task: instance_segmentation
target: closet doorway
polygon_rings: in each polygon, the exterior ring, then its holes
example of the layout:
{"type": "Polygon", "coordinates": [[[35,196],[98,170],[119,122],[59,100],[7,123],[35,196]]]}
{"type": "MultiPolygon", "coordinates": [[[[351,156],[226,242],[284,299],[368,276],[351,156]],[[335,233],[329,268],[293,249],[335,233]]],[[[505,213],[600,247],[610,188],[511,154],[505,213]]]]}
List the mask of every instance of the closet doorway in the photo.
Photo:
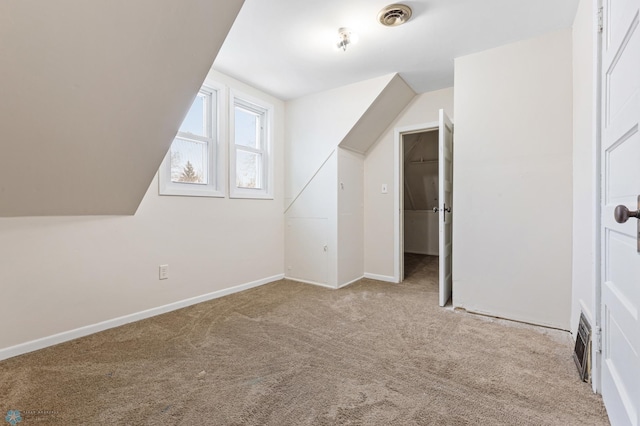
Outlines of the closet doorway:
{"type": "Polygon", "coordinates": [[[403,153],[403,166],[404,174],[402,182],[404,199],[403,207],[404,274],[403,280],[408,280],[424,282],[434,282],[438,277],[439,234],[438,225],[439,196],[438,173],[438,143],[439,129],[416,132],[402,135],[403,153]]]}
{"type": "Polygon", "coordinates": [[[407,274],[418,273],[437,275],[440,306],[445,306],[452,296],[452,199],[453,187],[452,183],[453,151],[453,125],[441,109],[439,122],[395,129],[396,151],[396,206],[396,280],[401,283],[407,274]]]}
{"type": "MultiPolygon", "coordinates": [[[[439,207],[438,188],[438,139],[439,131],[436,129],[428,131],[403,135],[404,161],[403,167],[404,171],[403,187],[404,193],[404,252],[421,255],[438,256],[438,211],[439,207]]],[[[405,266],[405,276],[409,274],[405,266]]]]}

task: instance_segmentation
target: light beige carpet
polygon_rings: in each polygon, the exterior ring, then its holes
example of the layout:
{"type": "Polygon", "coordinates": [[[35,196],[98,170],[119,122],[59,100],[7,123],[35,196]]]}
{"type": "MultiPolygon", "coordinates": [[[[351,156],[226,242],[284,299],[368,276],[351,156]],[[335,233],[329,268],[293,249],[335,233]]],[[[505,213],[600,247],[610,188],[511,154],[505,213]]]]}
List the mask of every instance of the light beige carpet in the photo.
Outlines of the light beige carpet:
{"type": "Polygon", "coordinates": [[[571,338],[565,333],[488,319],[437,307],[436,259],[410,256],[407,268],[412,277],[401,285],[364,280],[337,291],[286,281],[282,281],[29,354],[0,363],[0,423],[8,409],[23,410],[23,424],[100,425],[465,425],[608,425],[601,399],[579,380],[572,358],[571,338]]]}

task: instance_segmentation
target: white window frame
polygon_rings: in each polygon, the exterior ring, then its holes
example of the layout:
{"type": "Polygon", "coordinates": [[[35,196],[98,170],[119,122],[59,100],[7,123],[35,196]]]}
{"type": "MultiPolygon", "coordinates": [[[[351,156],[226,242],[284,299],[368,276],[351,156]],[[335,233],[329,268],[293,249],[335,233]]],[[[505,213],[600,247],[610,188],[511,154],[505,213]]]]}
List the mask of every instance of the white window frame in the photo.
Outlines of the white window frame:
{"type": "Polygon", "coordinates": [[[274,106],[263,101],[236,91],[231,91],[229,111],[229,176],[230,198],[265,199],[273,199],[273,155],[272,151],[273,143],[273,126],[274,106]],[[235,110],[236,104],[257,113],[262,114],[262,133],[261,148],[257,149],[235,144],[235,110]],[[237,187],[236,181],[236,154],[238,150],[249,152],[258,153],[262,154],[262,176],[263,188],[259,189],[237,187]]]}
{"type": "Polygon", "coordinates": [[[174,139],[180,137],[207,143],[208,163],[208,184],[181,182],[173,182],[171,178],[171,150],[168,151],[159,169],[159,194],[173,196],[220,197],[225,197],[226,186],[224,180],[226,174],[224,168],[225,160],[225,144],[221,142],[224,134],[226,95],[225,87],[214,82],[206,81],[198,92],[209,95],[210,106],[209,129],[210,138],[178,131],[174,139]]]}

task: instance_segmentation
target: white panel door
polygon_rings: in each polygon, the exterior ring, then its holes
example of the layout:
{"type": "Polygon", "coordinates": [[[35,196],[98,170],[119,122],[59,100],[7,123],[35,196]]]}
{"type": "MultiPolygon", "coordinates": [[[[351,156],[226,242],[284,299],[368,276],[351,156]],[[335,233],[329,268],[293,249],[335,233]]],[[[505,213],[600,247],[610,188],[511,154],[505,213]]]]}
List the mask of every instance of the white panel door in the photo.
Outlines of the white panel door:
{"type": "Polygon", "coordinates": [[[439,112],[439,199],[440,206],[439,215],[439,306],[445,306],[452,294],[452,206],[453,150],[453,124],[442,108],[439,112]]]}
{"type": "Polygon", "coordinates": [[[603,346],[602,351],[602,394],[612,425],[639,425],[640,397],[640,254],[638,250],[638,221],[634,216],[623,223],[618,223],[614,218],[615,206],[622,205],[633,211],[638,210],[638,196],[640,192],[640,37],[639,22],[640,0],[604,0],[604,28],[602,42],[602,200],[602,278],[601,309],[603,346]]]}

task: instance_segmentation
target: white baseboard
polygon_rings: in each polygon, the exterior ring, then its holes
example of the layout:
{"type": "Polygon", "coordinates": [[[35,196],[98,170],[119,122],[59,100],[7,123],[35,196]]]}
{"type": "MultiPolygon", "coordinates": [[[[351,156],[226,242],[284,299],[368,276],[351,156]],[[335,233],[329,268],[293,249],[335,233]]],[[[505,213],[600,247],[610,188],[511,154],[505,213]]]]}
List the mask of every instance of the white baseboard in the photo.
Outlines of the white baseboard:
{"type": "Polygon", "coordinates": [[[329,285],[325,283],[319,283],[314,281],[297,278],[289,277],[285,276],[284,278],[288,280],[306,284],[309,284],[326,288],[332,289],[336,290],[336,287],[329,285]]]}
{"type": "Polygon", "coordinates": [[[339,285],[338,288],[343,288],[352,284],[356,282],[361,280],[364,276],[357,278],[350,281],[346,283],[339,285]]]}
{"type": "Polygon", "coordinates": [[[263,285],[280,280],[284,278],[284,274],[280,274],[251,282],[176,302],[139,312],[71,330],[20,344],[6,348],[0,349],[0,361],[75,339],[109,329],[183,308],[263,285]]]}
{"type": "Polygon", "coordinates": [[[558,330],[571,334],[571,333],[567,326],[560,325],[534,319],[522,317],[518,315],[508,314],[488,311],[471,307],[462,306],[454,303],[452,307],[454,309],[461,309],[470,314],[483,316],[501,320],[505,320],[534,326],[558,330]]]}
{"type": "Polygon", "coordinates": [[[362,279],[364,277],[361,277],[340,285],[337,288],[333,286],[323,283],[319,283],[314,281],[301,279],[299,278],[285,277],[285,279],[301,283],[313,285],[331,289],[339,289],[347,286],[362,279]]]}
{"type": "Polygon", "coordinates": [[[397,283],[397,280],[392,276],[387,276],[375,274],[368,273],[364,273],[364,278],[381,281],[385,282],[396,283],[397,283]]]}

